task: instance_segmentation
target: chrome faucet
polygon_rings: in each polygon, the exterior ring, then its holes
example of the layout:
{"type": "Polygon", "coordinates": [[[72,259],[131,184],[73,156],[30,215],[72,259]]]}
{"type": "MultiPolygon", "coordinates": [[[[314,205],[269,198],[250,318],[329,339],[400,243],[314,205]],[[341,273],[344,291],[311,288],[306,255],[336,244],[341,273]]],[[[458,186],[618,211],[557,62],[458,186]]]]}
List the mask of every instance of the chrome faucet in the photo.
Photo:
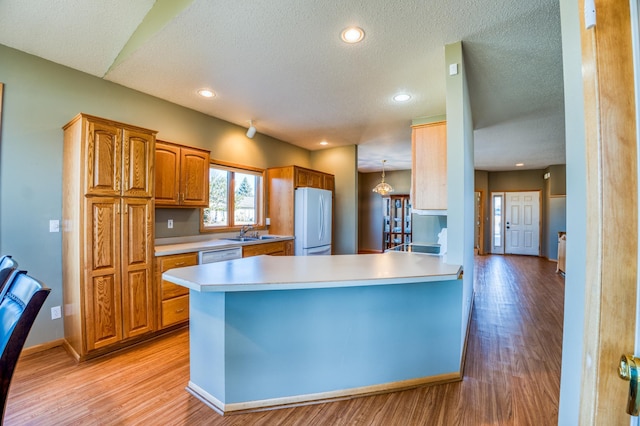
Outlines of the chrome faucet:
{"type": "Polygon", "coordinates": [[[243,225],[240,230],[239,233],[239,237],[244,237],[247,232],[253,229],[253,226],[249,225],[243,225]]]}

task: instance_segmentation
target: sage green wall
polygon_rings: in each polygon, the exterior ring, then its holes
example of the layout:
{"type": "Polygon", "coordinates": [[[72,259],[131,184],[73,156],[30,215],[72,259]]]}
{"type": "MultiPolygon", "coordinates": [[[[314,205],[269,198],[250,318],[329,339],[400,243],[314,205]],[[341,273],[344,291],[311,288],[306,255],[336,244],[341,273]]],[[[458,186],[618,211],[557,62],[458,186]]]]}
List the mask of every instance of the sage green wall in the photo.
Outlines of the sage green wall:
{"type": "Polygon", "coordinates": [[[463,281],[461,347],[464,343],[473,293],[474,259],[474,150],[473,125],[463,53],[463,42],[445,45],[445,67],[447,99],[446,111],[447,125],[447,194],[448,205],[447,227],[448,241],[447,262],[455,264],[462,264],[464,269],[463,281]],[[449,64],[458,64],[459,73],[453,76],[449,75],[449,64]]]}
{"type": "MultiPolygon", "coordinates": [[[[61,219],[63,126],[78,113],[82,112],[159,131],[157,138],[209,149],[213,158],[261,168],[294,164],[311,167],[310,152],[258,133],[252,141],[246,138],[244,128],[53,63],[0,45],[0,81],[5,82],[0,160],[0,253],[13,255],[24,269],[47,284],[52,291],[33,327],[26,347],[63,338],[63,324],[61,319],[50,320],[50,307],[62,304],[61,233],[49,233],[49,219],[61,219]]],[[[176,232],[192,233],[197,226],[197,210],[191,209],[173,213],[158,213],[161,222],[169,214],[178,220],[176,232]]],[[[347,223],[355,223],[355,207],[351,205],[347,223]]],[[[355,169],[355,153],[348,156],[351,169],[355,169]]],[[[349,183],[355,188],[355,176],[349,183]]],[[[351,193],[356,198],[354,189],[351,193]]]]}
{"type": "MultiPolygon", "coordinates": [[[[358,251],[382,251],[383,208],[382,197],[371,190],[381,181],[381,172],[374,172],[372,173],[359,173],[358,181],[359,185],[359,213],[358,217],[359,235],[358,251]]],[[[393,195],[399,195],[410,194],[411,182],[411,170],[402,170],[400,171],[389,171],[385,172],[385,181],[389,183],[394,189],[393,195]]]]}
{"type": "Polygon", "coordinates": [[[508,191],[529,191],[544,190],[544,184],[543,180],[544,170],[520,170],[516,171],[489,172],[489,190],[493,192],[508,191]]]}
{"type": "Polygon", "coordinates": [[[311,168],[335,175],[335,196],[333,238],[332,254],[356,254],[358,247],[358,192],[357,145],[350,145],[311,152],[311,168]]]}
{"type": "Polygon", "coordinates": [[[583,349],[585,295],[586,245],[587,226],[586,221],[586,163],[584,101],[582,82],[582,71],[579,2],[572,0],[560,0],[564,85],[566,159],[566,207],[567,217],[571,218],[567,223],[567,248],[565,288],[565,302],[561,378],[558,425],[579,425],[580,394],[583,369],[582,360],[584,356],[583,349]]]}
{"type": "Polygon", "coordinates": [[[546,246],[544,250],[544,254],[548,259],[557,261],[558,257],[558,232],[566,232],[566,165],[552,165],[544,170],[544,174],[550,176],[544,180],[545,192],[545,207],[543,217],[545,221],[544,232],[546,236],[546,246]]]}

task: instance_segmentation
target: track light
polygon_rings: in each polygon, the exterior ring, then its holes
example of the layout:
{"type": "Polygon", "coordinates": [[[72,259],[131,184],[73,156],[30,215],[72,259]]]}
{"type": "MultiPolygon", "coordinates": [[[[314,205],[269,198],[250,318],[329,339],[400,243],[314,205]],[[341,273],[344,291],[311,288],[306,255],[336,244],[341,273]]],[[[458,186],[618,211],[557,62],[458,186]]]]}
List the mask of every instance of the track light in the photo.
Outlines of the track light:
{"type": "Polygon", "coordinates": [[[256,128],[253,126],[252,121],[253,120],[249,120],[250,127],[248,129],[246,133],[246,136],[251,139],[255,136],[256,132],[256,128]]]}

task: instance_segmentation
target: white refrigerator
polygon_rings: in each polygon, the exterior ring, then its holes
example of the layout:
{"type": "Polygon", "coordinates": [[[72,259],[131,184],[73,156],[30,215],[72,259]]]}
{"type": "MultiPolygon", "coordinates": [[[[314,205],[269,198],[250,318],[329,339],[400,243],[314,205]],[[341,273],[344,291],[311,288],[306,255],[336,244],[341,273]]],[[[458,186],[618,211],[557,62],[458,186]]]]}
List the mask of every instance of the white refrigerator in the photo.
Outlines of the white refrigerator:
{"type": "Polygon", "coordinates": [[[326,189],[306,188],[297,188],[295,191],[294,225],[295,243],[295,255],[331,255],[332,223],[332,192],[326,189]]]}

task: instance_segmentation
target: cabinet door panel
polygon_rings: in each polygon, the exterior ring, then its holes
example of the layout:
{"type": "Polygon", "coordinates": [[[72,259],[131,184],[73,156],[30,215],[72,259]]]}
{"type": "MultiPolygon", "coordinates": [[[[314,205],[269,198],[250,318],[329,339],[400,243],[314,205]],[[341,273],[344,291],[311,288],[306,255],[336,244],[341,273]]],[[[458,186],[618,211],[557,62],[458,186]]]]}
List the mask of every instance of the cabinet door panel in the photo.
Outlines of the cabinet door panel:
{"type": "Polygon", "coordinates": [[[121,317],[120,258],[120,202],[118,198],[96,197],[87,199],[88,222],[87,227],[87,266],[85,283],[85,324],[87,336],[87,350],[97,349],[117,342],[122,339],[121,317]]]}
{"type": "Polygon", "coordinates": [[[162,327],[166,327],[172,325],[185,321],[189,319],[189,295],[183,295],[185,296],[176,297],[162,302],[161,306],[162,320],[161,318],[162,327]]]}
{"type": "Polygon", "coordinates": [[[93,350],[116,343],[122,339],[121,318],[120,295],[119,274],[114,271],[113,273],[94,276],[87,282],[88,286],[86,296],[86,310],[87,350],[93,350]]]}
{"type": "Polygon", "coordinates": [[[136,265],[149,266],[151,257],[151,242],[153,238],[151,226],[153,217],[152,206],[151,200],[145,199],[123,199],[124,222],[123,237],[124,262],[126,267],[131,267],[136,265]]]}
{"type": "Polygon", "coordinates": [[[285,242],[281,241],[276,241],[278,242],[265,243],[243,246],[243,257],[249,257],[263,255],[282,256],[286,255],[286,249],[285,242]]]}
{"type": "Polygon", "coordinates": [[[140,269],[127,271],[126,277],[123,281],[123,337],[127,338],[153,331],[153,317],[151,309],[151,291],[150,274],[148,269],[140,269]]]}
{"type": "Polygon", "coordinates": [[[446,123],[442,122],[413,128],[412,136],[413,164],[412,176],[413,200],[414,208],[428,210],[447,210],[447,158],[446,123]]]}
{"type": "Polygon", "coordinates": [[[119,245],[119,234],[120,230],[119,223],[120,209],[119,200],[112,198],[92,198],[87,201],[88,207],[90,213],[90,222],[87,224],[89,240],[87,246],[88,251],[90,251],[90,260],[91,270],[110,269],[116,269],[118,266],[119,253],[118,249],[119,245]]]}
{"type": "Polygon", "coordinates": [[[335,190],[335,177],[332,175],[324,175],[323,178],[323,187],[322,189],[333,191],[335,190]]]}
{"type": "Polygon", "coordinates": [[[104,195],[114,196],[120,194],[121,186],[121,132],[117,127],[98,122],[88,122],[86,130],[88,134],[87,136],[88,144],[86,153],[87,157],[87,186],[85,190],[85,194],[104,195]]]}
{"type": "Polygon", "coordinates": [[[149,197],[153,196],[152,187],[152,178],[154,175],[152,156],[154,152],[154,137],[153,135],[132,131],[125,129],[123,133],[123,189],[122,193],[126,196],[149,197]]]}
{"type": "Polygon", "coordinates": [[[187,253],[183,254],[159,257],[160,267],[159,275],[160,289],[160,300],[165,300],[184,295],[188,295],[190,289],[162,280],[161,274],[170,269],[181,267],[197,265],[198,263],[198,253],[187,253]]]}
{"type": "Polygon", "coordinates": [[[308,186],[309,176],[307,171],[296,168],[295,167],[294,179],[294,183],[295,187],[306,187],[308,186]]]}
{"type": "Polygon", "coordinates": [[[164,206],[179,205],[179,200],[178,198],[180,177],[179,173],[180,165],[180,148],[172,145],[157,142],[155,152],[155,200],[157,206],[164,206]]]}
{"type": "Polygon", "coordinates": [[[181,205],[185,206],[202,207],[207,207],[209,200],[208,188],[209,182],[209,155],[205,152],[182,147],[181,150],[181,172],[181,205]]]}
{"type": "Polygon", "coordinates": [[[123,334],[125,338],[135,336],[155,329],[153,319],[153,297],[151,281],[152,251],[152,243],[153,239],[152,230],[153,218],[152,199],[123,199],[123,226],[122,257],[123,261],[122,286],[123,323],[124,327],[123,334]]]}

